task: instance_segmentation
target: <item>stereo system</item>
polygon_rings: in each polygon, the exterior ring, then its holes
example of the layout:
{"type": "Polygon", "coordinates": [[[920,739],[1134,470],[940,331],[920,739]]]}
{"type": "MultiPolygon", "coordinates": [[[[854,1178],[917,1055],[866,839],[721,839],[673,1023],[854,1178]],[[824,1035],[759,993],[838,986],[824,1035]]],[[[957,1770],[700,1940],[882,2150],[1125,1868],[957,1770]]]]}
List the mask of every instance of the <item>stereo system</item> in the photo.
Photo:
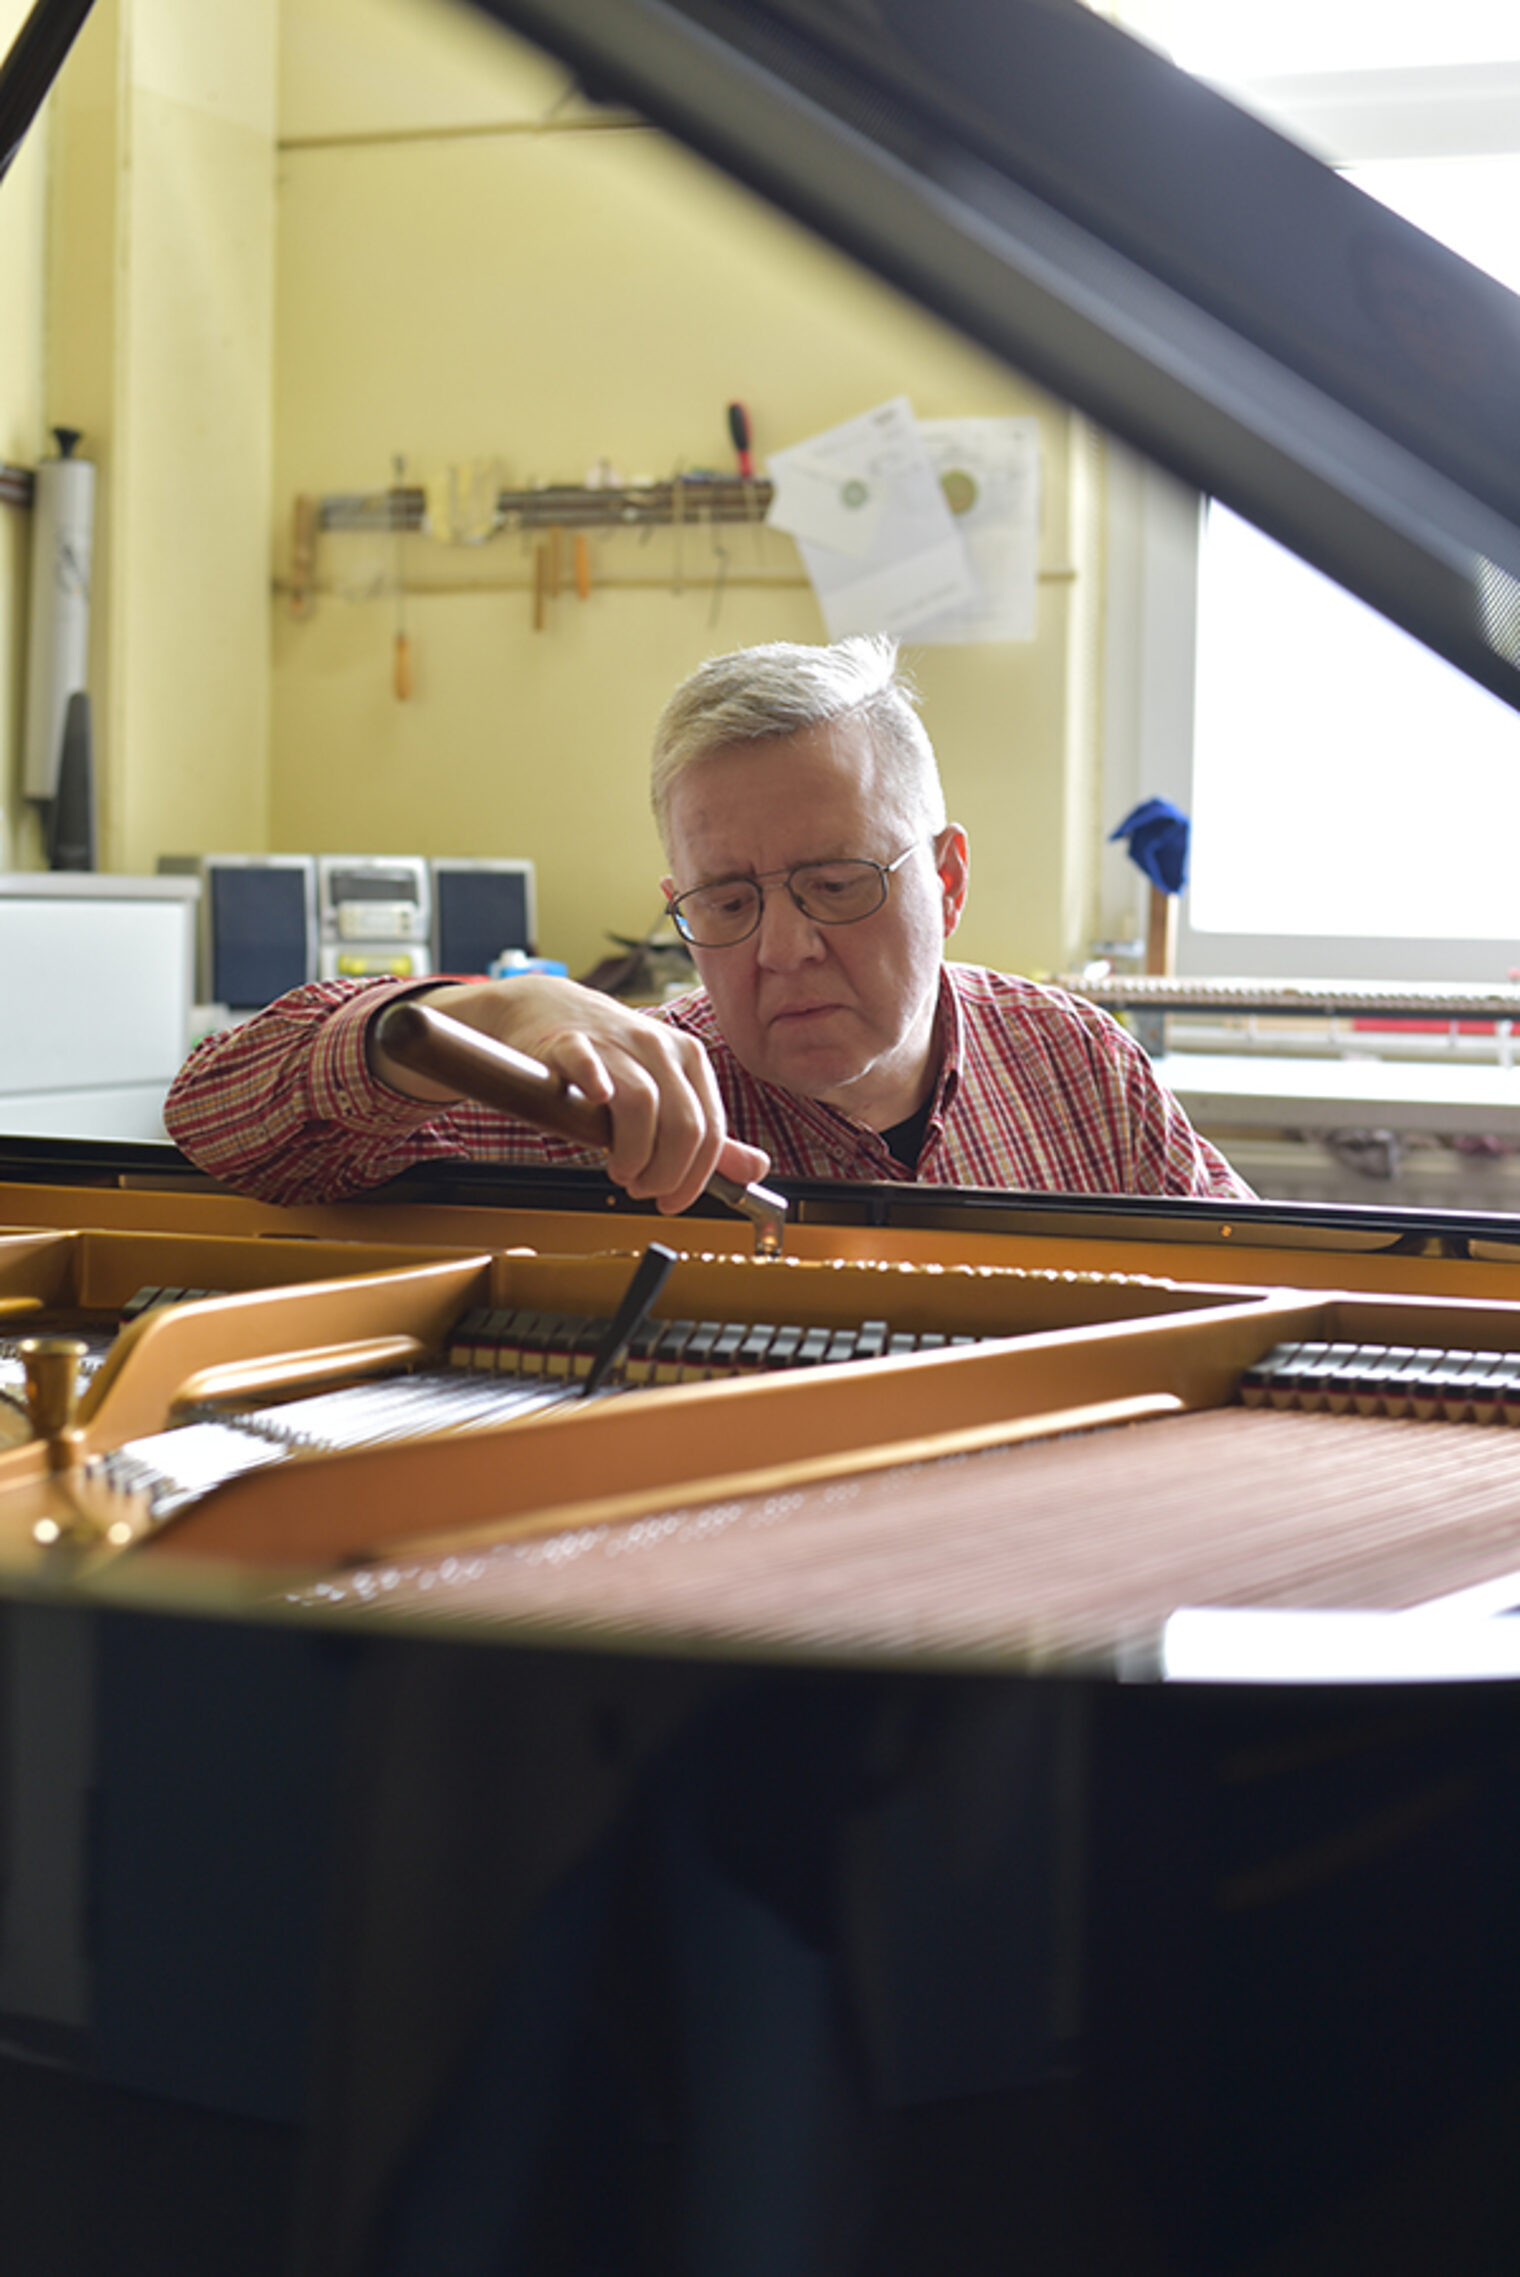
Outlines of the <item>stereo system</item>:
{"type": "Polygon", "coordinates": [[[535,941],[535,871],[532,861],[356,855],[217,854],[160,856],[157,869],[163,874],[196,876],[201,882],[197,993],[200,1001],[247,1013],[311,979],[485,975],[496,960],[512,952],[532,955],[535,941]]]}

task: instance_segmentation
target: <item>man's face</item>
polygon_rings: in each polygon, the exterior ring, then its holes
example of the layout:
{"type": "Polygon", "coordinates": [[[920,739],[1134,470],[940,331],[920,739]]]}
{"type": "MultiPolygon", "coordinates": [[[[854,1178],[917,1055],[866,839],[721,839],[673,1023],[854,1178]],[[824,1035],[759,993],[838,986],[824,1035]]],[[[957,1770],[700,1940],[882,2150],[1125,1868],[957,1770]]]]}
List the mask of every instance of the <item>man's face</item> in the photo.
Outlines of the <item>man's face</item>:
{"type": "Polygon", "coordinates": [[[780,879],[767,883],[760,929],[741,944],[692,951],[726,1039],[747,1071],[760,1078],[836,1106],[872,1128],[885,1128],[915,1112],[936,1072],[935,1019],[943,944],[959,920],[967,877],[965,835],[953,825],[933,839],[921,837],[901,798],[882,783],[866,729],[853,721],[761,744],[740,746],[697,762],[678,778],[670,800],[671,894],[731,877],[766,875],[807,861],[863,856],[887,864],[911,845],[915,849],[890,881],[887,901],[873,916],[849,925],[817,925],[797,908],[780,879]]]}

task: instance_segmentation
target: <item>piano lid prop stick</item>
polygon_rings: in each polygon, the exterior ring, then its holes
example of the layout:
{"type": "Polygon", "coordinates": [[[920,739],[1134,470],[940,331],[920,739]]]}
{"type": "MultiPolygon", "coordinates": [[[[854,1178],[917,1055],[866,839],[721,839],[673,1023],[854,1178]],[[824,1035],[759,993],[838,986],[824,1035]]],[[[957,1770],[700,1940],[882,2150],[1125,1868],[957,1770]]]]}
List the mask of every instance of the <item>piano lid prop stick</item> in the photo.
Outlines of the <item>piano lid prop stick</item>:
{"type": "MultiPolygon", "coordinates": [[[[610,1113],[539,1062],[413,999],[388,1006],[376,1024],[376,1041],[399,1064],[485,1104],[498,1107],[546,1131],[593,1150],[607,1152],[611,1138],[610,1113]]],[[[785,1199],[761,1185],[742,1185],[718,1172],[708,1180],[707,1191],[755,1224],[757,1252],[764,1256],[779,1255],[786,1210],[785,1199]]]]}

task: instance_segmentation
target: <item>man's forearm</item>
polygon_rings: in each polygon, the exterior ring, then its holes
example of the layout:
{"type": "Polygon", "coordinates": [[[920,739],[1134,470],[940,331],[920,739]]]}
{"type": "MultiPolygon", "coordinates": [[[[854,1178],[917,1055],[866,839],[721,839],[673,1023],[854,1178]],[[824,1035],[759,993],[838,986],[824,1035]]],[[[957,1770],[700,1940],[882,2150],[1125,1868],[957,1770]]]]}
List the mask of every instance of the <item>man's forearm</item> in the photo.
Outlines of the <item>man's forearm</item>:
{"type": "Polygon", "coordinates": [[[542,1136],[514,1117],[468,1102],[394,1062],[374,1037],[374,1021],[397,997],[424,994],[431,1005],[532,1057],[611,1112],[608,1173],[636,1196],[656,1199],[666,1211],[687,1208],[717,1169],[743,1184],[765,1173],[764,1153],[728,1138],[715,1078],[700,1044],[680,1031],[567,981],[530,975],[499,984],[440,984],[421,993],[412,985],[316,983],[292,992],[243,1027],[207,1041],[180,1072],[164,1112],[170,1133],[202,1168],[244,1190],[282,1203],[342,1197],[379,1184],[416,1161],[463,1153],[477,1158],[585,1161],[586,1152],[542,1136]]]}
{"type": "Polygon", "coordinates": [[[393,985],[333,981],[295,990],[247,1023],[208,1038],[191,1056],[172,1086],[164,1111],[166,1128],[190,1158],[213,1176],[267,1199],[285,1202],[337,1198],[381,1183],[422,1155],[444,1150],[419,1137],[430,1120],[429,1107],[377,1082],[368,1067],[364,1042],[369,1021],[401,992],[393,985]]]}

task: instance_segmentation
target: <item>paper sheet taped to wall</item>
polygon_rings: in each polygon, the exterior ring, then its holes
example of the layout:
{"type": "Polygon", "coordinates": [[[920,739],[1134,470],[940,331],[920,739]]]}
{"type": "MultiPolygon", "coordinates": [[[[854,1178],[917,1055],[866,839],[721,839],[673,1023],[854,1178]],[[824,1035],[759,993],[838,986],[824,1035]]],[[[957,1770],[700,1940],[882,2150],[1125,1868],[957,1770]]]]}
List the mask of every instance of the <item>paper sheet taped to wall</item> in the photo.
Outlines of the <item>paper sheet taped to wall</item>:
{"type": "Polygon", "coordinates": [[[776,489],[768,521],[795,536],[831,637],[881,630],[921,644],[1024,640],[1034,637],[1038,524],[1038,422],[1032,418],[977,418],[917,422],[906,399],[901,397],[770,458],[768,469],[776,489]]]}
{"type": "Polygon", "coordinates": [[[960,536],[907,399],[898,398],[770,459],[768,468],[775,490],[767,520],[795,536],[832,640],[853,633],[887,632],[906,637],[921,622],[973,601],[976,591],[960,536]]]}
{"type": "Polygon", "coordinates": [[[914,628],[912,638],[922,645],[1031,640],[1035,637],[1039,514],[1038,420],[988,417],[919,422],[919,429],[964,543],[976,588],[975,597],[914,628]]]}

